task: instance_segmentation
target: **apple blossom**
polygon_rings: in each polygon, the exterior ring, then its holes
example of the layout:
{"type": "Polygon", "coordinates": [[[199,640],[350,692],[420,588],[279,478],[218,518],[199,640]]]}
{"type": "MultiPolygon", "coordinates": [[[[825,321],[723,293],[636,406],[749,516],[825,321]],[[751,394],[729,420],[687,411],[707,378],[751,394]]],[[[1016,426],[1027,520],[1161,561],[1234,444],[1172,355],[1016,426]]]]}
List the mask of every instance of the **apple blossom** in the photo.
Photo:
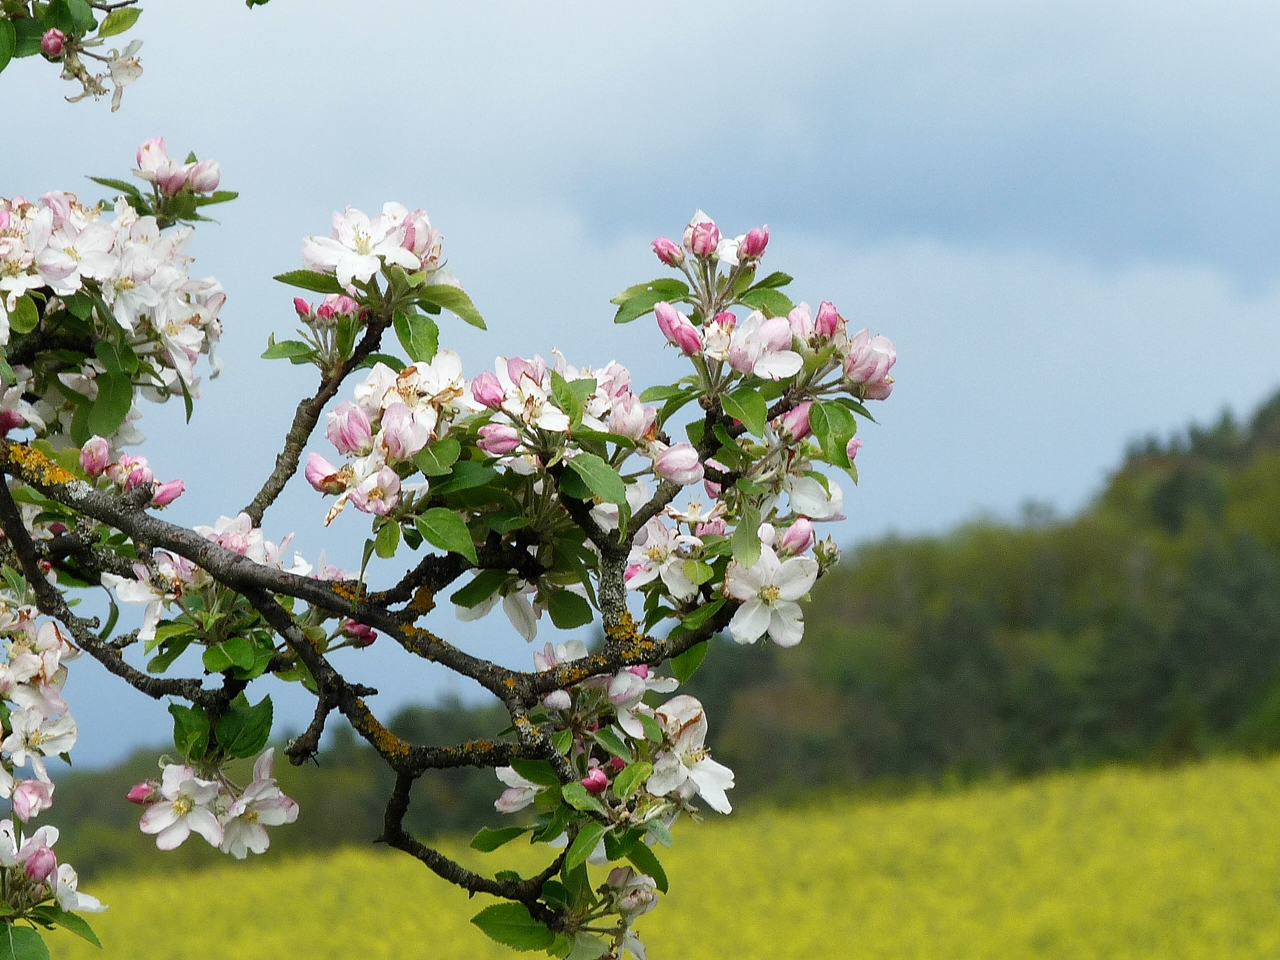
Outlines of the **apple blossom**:
{"type": "Polygon", "coordinates": [[[765,318],[761,311],[753,311],[748,317],[736,326],[731,337],[729,360],[734,369],[747,373],[752,373],[764,379],[779,380],[794,376],[803,366],[803,358],[791,349],[793,334],[788,320],[783,317],[765,318]]]}
{"type": "Polygon", "coordinates": [[[669,266],[677,267],[684,262],[685,255],[680,246],[670,239],[665,237],[660,237],[651,242],[653,251],[660,261],[669,266]]]}
{"type": "Polygon", "coordinates": [[[372,448],[372,432],[370,420],[364,409],[349,401],[345,401],[329,414],[329,423],[326,429],[326,435],[340,453],[359,456],[369,453],[372,448]]]}
{"type": "Polygon", "coordinates": [[[850,461],[855,460],[858,452],[863,445],[863,441],[857,437],[853,437],[848,442],[846,446],[846,455],[850,461]]]}
{"type": "Polygon", "coordinates": [[[682,797],[699,794],[714,811],[729,814],[732,808],[725,791],[734,786],[734,775],[730,769],[712,759],[704,745],[707,729],[707,720],[701,703],[694,697],[682,694],[673,698],[654,711],[654,716],[663,729],[671,745],[669,749],[658,754],[654,763],[654,772],[646,782],[646,789],[655,796],[663,796],[675,792],[682,797]]]}
{"type": "Polygon", "coordinates": [[[68,913],[95,913],[102,912],[107,908],[95,897],[78,891],[79,878],[74,868],[69,863],[62,863],[57,866],[56,877],[56,899],[62,910],[68,913]]]}
{"type": "Polygon", "coordinates": [[[480,439],[477,444],[480,449],[493,456],[504,456],[510,453],[520,446],[520,434],[510,425],[489,423],[481,427],[479,431],[480,439]]]}
{"type": "Polygon", "coordinates": [[[780,419],[782,429],[791,440],[798,441],[810,435],[811,429],[809,414],[812,405],[812,401],[804,401],[785,413],[780,419]]]}
{"type": "Polygon", "coordinates": [[[61,57],[66,36],[62,30],[55,28],[51,28],[44,33],[41,40],[41,50],[47,58],[54,59],[61,57]]]}
{"type": "Polygon", "coordinates": [[[768,225],[752,229],[739,241],[738,256],[740,260],[757,260],[764,254],[769,238],[769,232],[768,225]]]}
{"type": "Polygon", "coordinates": [[[778,544],[780,553],[785,556],[803,553],[813,545],[816,537],[813,525],[808,518],[801,516],[794,521],[784,532],[778,544]]]}
{"type": "Polygon", "coordinates": [[[637,589],[659,579],[677,600],[693,599],[697,592],[697,586],[690,581],[684,571],[685,552],[691,548],[701,548],[701,542],[695,537],[681,534],[665,525],[659,518],[653,518],[646,523],[637,537],[628,560],[625,579],[628,589],[637,589]]]}
{"type": "Polygon", "coordinates": [[[589,794],[599,795],[605,792],[608,787],[608,778],[605,772],[598,767],[590,770],[587,775],[580,781],[589,794]]]}
{"type": "Polygon", "coordinates": [[[95,478],[103,474],[111,463],[111,456],[109,443],[105,438],[94,435],[82,447],[80,457],[80,464],[89,476],[95,478]]]}
{"type": "Polygon", "coordinates": [[[207,159],[198,162],[192,166],[188,174],[188,182],[191,189],[198,193],[211,193],[217,190],[221,180],[221,168],[217,160],[207,159]]]}
{"type": "Polygon", "coordinates": [[[156,484],[152,500],[152,506],[162,507],[171,503],[185,492],[185,485],[181,478],[156,484]]]}
{"type": "Polygon", "coordinates": [[[697,210],[693,218],[686,228],[683,239],[684,247],[698,257],[707,258],[715,256],[720,240],[720,231],[714,222],[702,210],[697,210]]]}
{"type": "Polygon", "coordinates": [[[745,568],[735,560],[729,563],[724,592],[741,603],[729,624],[730,635],[740,644],[753,643],[767,632],[770,638],[781,646],[788,647],[799,643],[803,635],[802,614],[796,601],[806,597],[817,578],[818,568],[816,561],[806,557],[793,557],[780,561],[770,545],[763,543],[758,561],[749,568],[745,568]]]}
{"type": "Polygon", "coordinates": [[[703,346],[701,337],[696,329],[687,318],[667,302],[660,302],[654,306],[654,313],[659,327],[670,342],[676,345],[687,355],[692,356],[701,352],[703,346]]]}
{"type": "Polygon", "coordinates": [[[147,808],[141,819],[141,828],[144,833],[156,835],[156,846],[162,850],[171,850],[179,846],[195,831],[211,845],[218,848],[224,841],[224,830],[216,815],[208,808],[221,791],[219,783],[197,777],[191,767],[177,764],[167,764],[162,773],[160,794],[162,799],[147,808]]]}
{"type": "Polygon", "coordinates": [[[532,804],[536,795],[541,788],[518,774],[511,766],[495,768],[495,773],[500,781],[508,787],[494,804],[496,810],[501,813],[511,813],[516,812],[532,804]]]}
{"type": "Polygon", "coordinates": [[[699,482],[704,479],[704,469],[696,449],[687,443],[678,443],[661,451],[654,460],[654,473],[663,479],[684,486],[699,482]]]}
{"type": "Polygon", "coordinates": [[[835,336],[843,322],[834,305],[829,301],[823,301],[820,305],[814,324],[814,333],[820,338],[826,340],[835,336]]]}
{"type": "Polygon", "coordinates": [[[883,381],[897,360],[896,349],[889,339],[881,335],[871,336],[868,329],[864,329],[850,339],[844,366],[846,376],[852,383],[867,384],[883,381]]]}

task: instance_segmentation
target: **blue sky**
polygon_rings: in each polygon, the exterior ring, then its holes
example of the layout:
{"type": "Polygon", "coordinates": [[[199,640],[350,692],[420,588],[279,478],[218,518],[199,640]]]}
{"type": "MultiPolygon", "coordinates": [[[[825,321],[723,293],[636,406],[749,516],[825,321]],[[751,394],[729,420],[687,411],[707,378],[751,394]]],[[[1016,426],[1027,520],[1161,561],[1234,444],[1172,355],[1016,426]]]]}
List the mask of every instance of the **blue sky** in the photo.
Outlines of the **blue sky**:
{"type": "MultiPolygon", "coordinates": [[[[607,299],[626,285],[659,275],[647,241],[678,230],[699,205],[735,234],[766,221],[774,232],[766,264],[794,274],[796,299],[832,299],[850,321],[888,335],[899,345],[898,388],[864,438],[861,487],[845,496],[849,519],[834,532],[845,544],[890,532],[936,532],[984,512],[1011,518],[1028,498],[1070,513],[1096,492],[1132,437],[1214,417],[1227,404],[1244,413],[1280,385],[1279,191],[1280,8],[1259,3],[648,3],[644,4],[279,0],[251,12],[232,0],[196,4],[151,0],[138,26],[146,72],[113,116],[105,103],[68,105],[51,68],[17,61],[0,78],[6,125],[41,145],[0,153],[0,194],[70,188],[95,196],[84,174],[122,175],[142,139],[162,133],[175,151],[219,158],[226,187],[243,192],[196,240],[197,275],[215,274],[227,287],[224,379],[209,384],[193,425],[182,429],[177,409],[148,409],[143,424],[158,475],[187,477],[190,493],[170,512],[194,524],[240,508],[268,469],[296,399],[312,387],[301,368],[257,360],[268,333],[291,331],[290,294],[269,276],[297,266],[302,236],[326,232],[330,212],[349,204],[375,211],[388,198],[426,208],[443,232],[450,263],[489,320],[489,334],[446,324],[443,336],[474,375],[500,353],[563,350],[580,363],[627,362],[642,384],[673,375],[674,359],[645,321],[616,329],[607,299]]],[[[79,762],[106,762],[133,744],[163,739],[163,708],[144,705],[91,665],[78,665],[68,690],[84,729],[79,762]]],[[[319,533],[320,502],[298,483],[265,522],[271,539],[296,529],[303,552],[352,559],[365,533],[354,517],[319,533]]],[[[469,688],[427,672],[409,675],[393,651],[376,646],[360,660],[361,679],[393,676],[378,701],[388,706],[469,688]]],[[[496,619],[455,634],[474,651],[526,664],[529,650],[496,619]]],[[[281,715],[298,727],[309,714],[303,699],[285,697],[281,715]]]]}

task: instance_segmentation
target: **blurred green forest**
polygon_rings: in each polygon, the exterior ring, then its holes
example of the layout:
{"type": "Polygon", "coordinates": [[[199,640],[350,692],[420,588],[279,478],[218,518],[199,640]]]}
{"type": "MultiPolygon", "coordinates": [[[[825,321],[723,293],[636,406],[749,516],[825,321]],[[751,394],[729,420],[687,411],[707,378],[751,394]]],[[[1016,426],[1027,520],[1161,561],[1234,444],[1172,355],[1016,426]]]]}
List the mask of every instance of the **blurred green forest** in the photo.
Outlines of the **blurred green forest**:
{"type": "MultiPolygon", "coordinates": [[[[713,752],[737,772],[736,805],[754,798],[786,799],[822,790],[894,790],[1118,762],[1168,764],[1220,752],[1262,753],[1280,748],[1280,393],[1243,424],[1226,414],[1214,425],[1135,443],[1096,500],[1076,518],[1057,519],[1045,508],[1027,507],[1018,523],[978,520],[943,536],[884,539],[855,549],[814,591],[803,644],[792,650],[719,641],[686,689],[708,705],[713,752]]],[[[57,788],[60,851],[88,875],[122,868],[181,869],[221,859],[194,842],[162,858],[135,826],[139,810],[120,799],[130,784],[156,774],[156,753],[149,751],[114,769],[64,774],[57,788]]],[[[344,728],[311,767],[276,766],[283,789],[301,803],[298,824],[272,832],[273,849],[286,854],[377,837],[391,780],[384,766],[344,728]]],[[[501,788],[491,771],[457,770],[431,773],[418,784],[408,823],[421,835],[465,832],[500,819],[491,806],[501,788]]],[[[421,743],[446,743],[499,733],[507,724],[502,709],[442,705],[404,710],[391,727],[421,743]]]]}

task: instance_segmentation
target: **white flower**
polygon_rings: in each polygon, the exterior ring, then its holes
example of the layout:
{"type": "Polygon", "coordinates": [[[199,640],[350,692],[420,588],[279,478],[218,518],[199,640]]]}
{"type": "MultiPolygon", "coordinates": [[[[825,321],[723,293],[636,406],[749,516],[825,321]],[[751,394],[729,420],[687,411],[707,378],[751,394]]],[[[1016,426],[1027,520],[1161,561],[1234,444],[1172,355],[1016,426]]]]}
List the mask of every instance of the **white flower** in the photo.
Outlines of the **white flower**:
{"type": "Polygon", "coordinates": [[[638,535],[628,560],[626,582],[629,589],[636,589],[660,577],[672,596],[679,600],[688,600],[697,594],[697,586],[684,574],[685,557],[682,552],[686,547],[701,547],[701,541],[692,535],[680,535],[677,530],[668,527],[657,517],[647,522],[638,535]]]}
{"type": "Polygon", "coordinates": [[[190,767],[170,763],[163,769],[160,792],[163,799],[149,807],[142,816],[140,825],[142,832],[156,835],[156,846],[162,850],[171,850],[181,845],[193,831],[201,835],[211,846],[219,847],[224,839],[224,830],[216,815],[208,808],[222,791],[219,783],[198,778],[190,767]]]}
{"type": "Polygon", "coordinates": [[[144,619],[137,638],[145,642],[154,639],[167,595],[153,586],[145,576],[145,567],[137,579],[128,579],[112,573],[103,573],[101,577],[102,585],[114,591],[121,602],[133,604],[145,604],[144,619]]]}
{"type": "Polygon", "coordinates": [[[97,898],[78,891],[78,874],[70,864],[62,863],[57,868],[56,898],[61,909],[68,913],[95,913],[102,912],[107,908],[97,898]]]}
{"type": "Polygon", "coordinates": [[[458,620],[465,622],[473,621],[485,617],[501,599],[504,612],[516,630],[526,641],[531,642],[537,637],[537,622],[542,612],[542,605],[535,605],[529,599],[529,595],[536,592],[536,586],[521,580],[513,580],[473,607],[455,606],[455,613],[458,620]]]}
{"type": "Polygon", "coordinates": [[[224,837],[220,849],[238,859],[244,859],[250,851],[259,855],[267,850],[270,842],[266,827],[295,822],[298,815],[298,804],[281,792],[272,776],[272,769],[274,748],[268,748],[255,762],[252,780],[243,793],[232,805],[223,821],[224,837]]]}
{"type": "Polygon", "coordinates": [[[708,727],[704,710],[699,700],[687,695],[678,695],[655,711],[655,717],[672,743],[672,748],[656,755],[653,774],[646,782],[646,790],[655,796],[664,796],[675,792],[684,800],[697,793],[716,811],[726,814],[732,809],[725,792],[734,786],[734,775],[730,769],[712,759],[704,745],[708,727]]]}
{"type": "Polygon", "coordinates": [[[124,88],[137,80],[143,74],[143,69],[136,55],[142,44],[142,40],[135,39],[119,55],[113,50],[113,55],[108,65],[110,75],[114,88],[111,111],[116,112],[120,106],[124,88]]]}
{"type": "Polygon", "coordinates": [[[519,358],[497,358],[495,368],[499,382],[504,392],[501,409],[514,419],[550,432],[566,432],[570,425],[569,417],[550,402],[550,379],[545,364],[541,357],[536,356],[532,362],[519,358]]]}
{"type": "Polygon", "coordinates": [[[21,767],[30,759],[38,775],[44,775],[44,766],[42,757],[59,755],[68,752],[75,744],[77,737],[76,722],[69,715],[48,720],[39,709],[19,709],[10,715],[11,734],[0,743],[0,749],[9,755],[15,767],[21,767]]]}
{"type": "Polygon", "coordinates": [[[771,546],[766,543],[761,546],[760,557],[752,567],[745,568],[735,560],[730,563],[726,575],[726,592],[732,597],[743,602],[728,625],[735,642],[742,644],[753,643],[767,632],[772,640],[782,646],[789,647],[799,643],[803,635],[803,620],[798,601],[808,594],[817,578],[818,566],[812,558],[796,556],[780,562],[771,546]]]}
{"type": "Polygon", "coordinates": [[[828,480],[829,491],[820,481],[811,476],[795,476],[788,473],[783,482],[783,487],[788,494],[792,512],[798,516],[805,516],[814,521],[822,521],[842,519],[843,493],[841,488],[834,480],[828,480]]]}
{"type": "Polygon", "coordinates": [[[496,775],[508,788],[494,804],[496,810],[501,813],[509,813],[516,812],[530,805],[541,787],[522,777],[511,766],[495,768],[496,775]]]}
{"type": "Polygon", "coordinates": [[[366,283],[381,269],[382,262],[398,265],[408,270],[418,270],[420,259],[402,246],[403,234],[402,222],[395,219],[396,205],[388,204],[383,213],[371,219],[362,211],[349,207],[342,213],[334,213],[331,237],[306,237],[302,253],[303,260],[314,270],[334,273],[341,286],[348,287],[355,278],[366,283]]]}
{"type": "Polygon", "coordinates": [[[754,311],[735,327],[731,336],[729,359],[734,369],[766,379],[779,380],[794,376],[804,365],[800,354],[791,350],[793,334],[787,318],[777,317],[766,319],[760,311],[754,311]]]}

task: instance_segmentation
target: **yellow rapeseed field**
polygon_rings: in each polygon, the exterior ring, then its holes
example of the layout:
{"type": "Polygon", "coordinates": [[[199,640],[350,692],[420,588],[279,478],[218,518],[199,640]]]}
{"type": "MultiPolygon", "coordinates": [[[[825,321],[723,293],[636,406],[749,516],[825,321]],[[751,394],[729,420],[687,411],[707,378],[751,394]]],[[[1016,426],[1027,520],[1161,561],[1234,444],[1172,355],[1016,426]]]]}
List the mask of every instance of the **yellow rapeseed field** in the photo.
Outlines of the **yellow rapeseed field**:
{"type": "MultiPolygon", "coordinates": [[[[1012,958],[1209,959],[1280,958],[1280,763],[1224,760],[1163,772],[1116,769],[902,800],[833,802],[777,812],[761,811],[684,827],[664,859],[674,892],[639,926],[653,960],[869,958],[951,960],[1008,960],[1012,958]]],[[[88,886],[112,907],[94,920],[106,946],[104,953],[60,933],[51,942],[55,957],[145,960],[347,960],[515,957],[487,940],[468,921],[486,899],[469,900],[401,854],[360,850],[280,863],[235,864],[187,877],[118,878],[88,886]]],[[[506,855],[501,866],[532,866],[527,847],[506,855]]],[[[455,846],[469,864],[482,859],[455,846]]]]}

